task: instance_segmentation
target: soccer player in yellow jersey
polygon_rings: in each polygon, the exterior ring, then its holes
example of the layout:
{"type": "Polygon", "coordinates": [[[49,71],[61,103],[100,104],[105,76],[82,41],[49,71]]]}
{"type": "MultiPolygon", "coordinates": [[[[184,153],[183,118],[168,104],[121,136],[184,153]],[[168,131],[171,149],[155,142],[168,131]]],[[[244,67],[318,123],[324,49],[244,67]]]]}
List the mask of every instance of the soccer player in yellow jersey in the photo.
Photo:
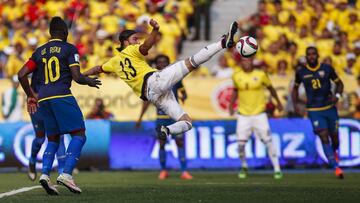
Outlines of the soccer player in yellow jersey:
{"type": "Polygon", "coordinates": [[[234,37],[238,29],[237,23],[233,22],[230,27],[229,32],[219,41],[211,44],[205,47],[188,59],[176,62],[159,71],[150,67],[146,62],[144,56],[148,54],[149,49],[155,44],[156,38],[159,32],[159,24],[153,18],[149,22],[152,28],[151,33],[146,37],[145,41],[141,44],[138,38],[138,34],[133,30],[125,30],[120,33],[119,38],[121,45],[118,49],[119,53],[103,65],[94,67],[83,74],[90,75],[98,74],[103,72],[108,73],[115,73],[132,88],[136,95],[145,101],[149,101],[154,104],[157,108],[162,110],[174,120],[177,122],[167,126],[161,126],[158,130],[158,135],[160,139],[166,139],[171,135],[176,135],[186,132],[192,128],[192,122],[190,117],[184,111],[176,100],[174,95],[171,90],[173,86],[185,77],[189,73],[197,68],[203,63],[209,60],[216,53],[225,48],[229,48],[235,46],[234,37]]]}
{"type": "Polygon", "coordinates": [[[232,78],[235,87],[232,95],[229,107],[230,115],[233,115],[235,110],[232,108],[237,98],[238,100],[238,105],[237,126],[236,133],[238,137],[239,147],[239,155],[242,167],[238,178],[246,178],[248,169],[245,153],[245,146],[252,133],[266,145],[269,157],[274,168],[274,179],[281,179],[282,175],[275,147],[272,142],[270,129],[267,116],[265,112],[266,100],[265,89],[268,89],[271,95],[277,101],[277,110],[282,111],[283,107],[274,88],[271,84],[270,80],[265,72],[261,70],[255,70],[253,67],[253,57],[249,58],[242,58],[242,70],[239,71],[233,74],[232,78]]]}

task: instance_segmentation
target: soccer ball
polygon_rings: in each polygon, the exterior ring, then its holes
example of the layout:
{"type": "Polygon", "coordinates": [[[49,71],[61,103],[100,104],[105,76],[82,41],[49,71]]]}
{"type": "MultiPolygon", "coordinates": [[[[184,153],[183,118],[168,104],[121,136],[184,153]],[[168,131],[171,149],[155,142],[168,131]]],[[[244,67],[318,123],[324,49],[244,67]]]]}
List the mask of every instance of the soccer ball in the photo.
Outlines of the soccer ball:
{"type": "Polygon", "coordinates": [[[256,53],[258,49],[258,45],[256,40],[252,37],[248,36],[243,36],[245,37],[241,37],[239,41],[237,42],[236,47],[237,50],[240,55],[244,57],[248,57],[252,56],[256,53]]]}

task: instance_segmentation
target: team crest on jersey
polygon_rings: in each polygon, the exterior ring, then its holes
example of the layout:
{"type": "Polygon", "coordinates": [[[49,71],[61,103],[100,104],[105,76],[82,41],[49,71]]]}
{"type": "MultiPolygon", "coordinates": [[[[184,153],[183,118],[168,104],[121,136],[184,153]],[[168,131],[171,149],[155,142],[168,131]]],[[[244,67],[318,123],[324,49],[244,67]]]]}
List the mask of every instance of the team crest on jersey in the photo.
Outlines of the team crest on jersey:
{"type": "Polygon", "coordinates": [[[320,77],[322,77],[322,79],[325,75],[325,71],[323,70],[322,70],[318,72],[320,77]]]}

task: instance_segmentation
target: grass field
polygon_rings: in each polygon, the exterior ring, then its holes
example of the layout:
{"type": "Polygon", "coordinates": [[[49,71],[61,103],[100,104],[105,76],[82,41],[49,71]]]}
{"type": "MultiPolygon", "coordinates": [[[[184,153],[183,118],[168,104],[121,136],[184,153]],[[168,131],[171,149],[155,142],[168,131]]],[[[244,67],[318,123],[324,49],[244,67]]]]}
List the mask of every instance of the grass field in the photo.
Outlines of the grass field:
{"type": "MultiPolygon", "coordinates": [[[[346,173],[346,179],[342,180],[335,179],[332,173],[325,171],[313,173],[285,173],[283,180],[274,180],[271,173],[262,173],[251,174],[247,179],[243,180],[238,179],[236,172],[193,172],[195,179],[190,181],[180,180],[178,172],[172,172],[170,178],[164,181],[157,180],[158,172],[120,172],[81,172],[76,178],[77,184],[82,188],[83,193],[79,195],[70,193],[67,189],[61,186],[58,187],[60,194],[59,196],[48,196],[42,188],[40,188],[6,197],[0,199],[0,202],[32,202],[36,203],[45,202],[49,203],[56,202],[78,203],[83,202],[99,202],[101,203],[112,202],[221,202],[225,203],[230,202],[304,202],[310,203],[315,202],[336,202],[340,203],[351,202],[360,202],[360,173],[346,173]]],[[[27,179],[26,174],[18,173],[0,173],[0,194],[24,187],[38,185],[37,182],[32,182],[27,179]]],[[[53,174],[53,182],[57,176],[53,174]]]]}

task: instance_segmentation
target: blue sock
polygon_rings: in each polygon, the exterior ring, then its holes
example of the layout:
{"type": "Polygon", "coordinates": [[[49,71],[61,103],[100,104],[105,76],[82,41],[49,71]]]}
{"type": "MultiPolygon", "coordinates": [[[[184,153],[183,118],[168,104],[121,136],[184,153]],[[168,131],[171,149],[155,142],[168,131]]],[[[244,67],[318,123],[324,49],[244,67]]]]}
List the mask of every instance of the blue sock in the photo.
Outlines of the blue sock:
{"type": "Polygon", "coordinates": [[[160,165],[162,170],[166,170],[166,153],[165,149],[161,149],[160,147],[159,153],[159,157],[160,165]]]}
{"type": "Polygon", "coordinates": [[[329,164],[332,168],[334,168],[338,167],[338,165],[335,159],[334,152],[332,147],[331,144],[323,144],[323,149],[326,156],[328,160],[329,164]]]}
{"type": "Polygon", "coordinates": [[[30,163],[34,164],[35,162],[36,164],[37,159],[37,155],[41,148],[41,147],[45,140],[45,137],[35,137],[32,143],[31,152],[30,163]]]}
{"type": "Polygon", "coordinates": [[[64,143],[64,136],[63,134],[60,138],[60,142],[58,150],[56,156],[57,156],[58,164],[58,173],[61,174],[63,172],[65,163],[66,155],[65,153],[66,151],[64,143]]]}
{"type": "Polygon", "coordinates": [[[181,170],[183,172],[187,170],[187,164],[185,155],[185,151],[184,147],[178,147],[178,151],[180,164],[181,170]]]}
{"type": "Polygon", "coordinates": [[[63,171],[64,173],[72,175],[72,172],[76,165],[80,157],[82,148],[86,141],[86,136],[73,136],[71,141],[66,152],[66,157],[64,169],[63,171]]]}
{"type": "Polygon", "coordinates": [[[50,175],[50,172],[52,168],[53,163],[55,156],[56,151],[58,150],[59,144],[60,143],[52,142],[48,142],[46,149],[43,156],[43,165],[42,172],[43,174],[50,175]]]}

